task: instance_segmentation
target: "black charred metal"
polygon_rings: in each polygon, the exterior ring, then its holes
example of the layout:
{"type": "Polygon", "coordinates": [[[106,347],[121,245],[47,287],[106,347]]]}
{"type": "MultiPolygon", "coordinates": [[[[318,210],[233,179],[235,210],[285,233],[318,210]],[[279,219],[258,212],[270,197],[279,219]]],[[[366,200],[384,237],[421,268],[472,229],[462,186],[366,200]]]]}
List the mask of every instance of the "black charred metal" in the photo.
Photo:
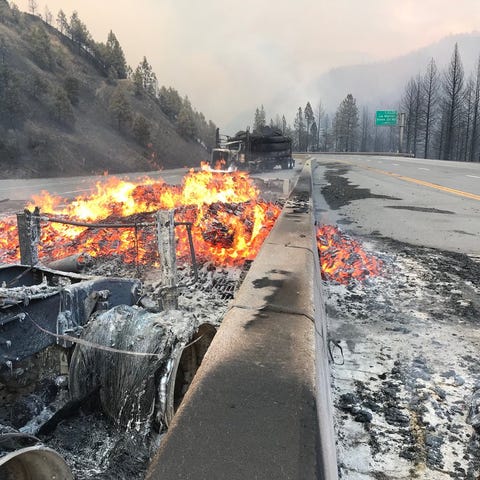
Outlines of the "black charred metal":
{"type": "Polygon", "coordinates": [[[13,368],[15,363],[31,356],[56,343],[65,347],[70,346],[69,342],[45,332],[40,329],[59,335],[75,336],[87,322],[91,314],[96,311],[111,308],[118,305],[134,305],[139,299],[140,282],[134,279],[91,277],[57,271],[43,267],[35,267],[20,265],[0,266],[0,371],[13,368]]]}

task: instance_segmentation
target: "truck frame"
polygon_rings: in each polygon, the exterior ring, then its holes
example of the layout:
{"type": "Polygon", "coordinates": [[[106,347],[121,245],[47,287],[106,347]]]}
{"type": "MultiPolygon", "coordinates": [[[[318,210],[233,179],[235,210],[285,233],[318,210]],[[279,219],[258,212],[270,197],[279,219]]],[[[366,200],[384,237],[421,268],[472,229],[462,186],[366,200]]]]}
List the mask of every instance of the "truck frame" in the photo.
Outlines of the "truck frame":
{"type": "Polygon", "coordinates": [[[223,142],[217,141],[217,148],[213,149],[211,154],[210,167],[215,170],[222,171],[229,171],[242,170],[250,172],[254,172],[271,170],[278,166],[284,169],[293,168],[294,162],[292,155],[292,142],[290,138],[285,136],[278,130],[268,127],[264,127],[259,131],[255,131],[251,134],[249,130],[239,132],[233,137],[229,137],[223,142]]]}

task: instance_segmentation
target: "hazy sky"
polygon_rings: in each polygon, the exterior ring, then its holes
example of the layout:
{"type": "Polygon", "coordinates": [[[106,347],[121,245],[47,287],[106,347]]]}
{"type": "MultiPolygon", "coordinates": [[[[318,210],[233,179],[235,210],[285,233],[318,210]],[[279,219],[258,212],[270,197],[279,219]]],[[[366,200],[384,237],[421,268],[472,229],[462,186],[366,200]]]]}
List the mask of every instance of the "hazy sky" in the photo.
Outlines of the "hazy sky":
{"type": "MultiPolygon", "coordinates": [[[[276,113],[285,113],[289,121],[295,112],[281,112],[282,106],[271,102],[283,93],[297,97],[296,105],[303,105],[309,100],[316,103],[317,98],[308,98],[303,87],[332,67],[389,58],[409,52],[452,34],[480,30],[480,0],[245,0],[241,1],[217,0],[76,0],[37,0],[40,14],[48,7],[55,18],[60,8],[69,16],[76,10],[96,41],[106,41],[108,31],[113,30],[124,50],[128,62],[134,69],[145,55],[156,73],[160,85],[173,86],[183,95],[188,95],[195,107],[222,127],[232,127],[232,122],[242,112],[251,112],[252,119],[256,105],[265,104],[268,118],[276,113]]],[[[28,0],[15,0],[21,10],[28,11],[28,0]]]]}

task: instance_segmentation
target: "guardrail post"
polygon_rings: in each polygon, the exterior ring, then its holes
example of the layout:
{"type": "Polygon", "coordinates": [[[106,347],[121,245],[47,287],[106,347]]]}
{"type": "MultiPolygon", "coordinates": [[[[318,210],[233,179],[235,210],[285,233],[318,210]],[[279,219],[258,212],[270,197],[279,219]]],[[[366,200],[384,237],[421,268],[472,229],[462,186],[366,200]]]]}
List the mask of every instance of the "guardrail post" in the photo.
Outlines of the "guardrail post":
{"type": "Polygon", "coordinates": [[[176,251],[174,214],[174,210],[161,210],[156,213],[157,227],[157,231],[158,249],[160,257],[161,269],[162,301],[164,310],[178,309],[177,275],[176,260],[176,251]]]}
{"type": "Polygon", "coordinates": [[[23,265],[28,265],[33,266],[38,264],[38,245],[40,241],[40,216],[38,207],[36,207],[32,213],[26,208],[23,213],[17,213],[17,223],[20,252],[20,260],[23,265]]]}

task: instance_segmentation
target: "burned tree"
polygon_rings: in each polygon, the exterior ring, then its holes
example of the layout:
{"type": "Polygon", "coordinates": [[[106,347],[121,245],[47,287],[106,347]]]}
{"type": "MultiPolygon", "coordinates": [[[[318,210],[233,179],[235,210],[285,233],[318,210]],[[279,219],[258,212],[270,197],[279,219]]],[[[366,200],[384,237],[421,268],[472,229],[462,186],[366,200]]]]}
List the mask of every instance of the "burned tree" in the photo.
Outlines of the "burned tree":
{"type": "Polygon", "coordinates": [[[469,161],[478,161],[479,159],[478,151],[479,121],[480,91],[480,57],[479,57],[477,65],[475,84],[473,96],[472,121],[470,143],[469,161]]]}
{"type": "Polygon", "coordinates": [[[417,150],[417,145],[419,138],[419,132],[422,123],[421,119],[422,105],[423,105],[420,79],[418,76],[415,78],[411,78],[406,87],[401,103],[401,109],[406,115],[406,151],[415,155],[417,150]]]}
{"type": "Polygon", "coordinates": [[[434,60],[432,57],[422,81],[422,86],[424,98],[423,110],[424,116],[424,158],[428,158],[431,139],[431,131],[437,115],[438,104],[439,100],[438,96],[439,84],[439,80],[438,71],[434,60]]]}
{"type": "Polygon", "coordinates": [[[443,105],[445,122],[443,139],[442,158],[447,160],[454,159],[456,149],[459,139],[459,127],[463,101],[464,97],[464,71],[458,48],[458,44],[455,44],[454,51],[449,65],[443,79],[443,88],[445,96],[443,105]]]}

